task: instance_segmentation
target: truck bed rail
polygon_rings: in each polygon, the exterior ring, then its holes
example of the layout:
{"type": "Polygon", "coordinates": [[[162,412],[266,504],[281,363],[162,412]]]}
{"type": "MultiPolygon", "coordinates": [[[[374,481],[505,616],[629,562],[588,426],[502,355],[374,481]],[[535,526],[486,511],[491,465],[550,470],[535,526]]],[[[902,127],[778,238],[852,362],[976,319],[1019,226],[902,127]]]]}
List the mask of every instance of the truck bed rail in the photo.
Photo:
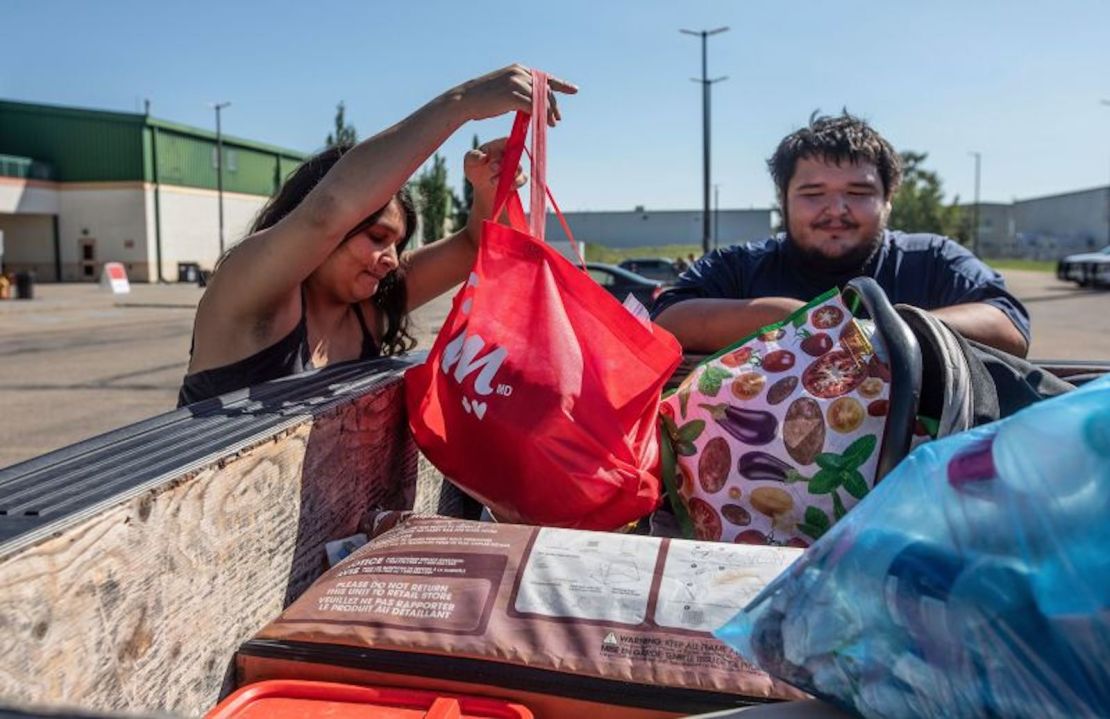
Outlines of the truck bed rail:
{"type": "Polygon", "coordinates": [[[413,507],[418,475],[435,476],[411,441],[405,417],[402,375],[418,357],[350,363],[266,384],[179,409],[0,470],[0,674],[0,700],[75,706],[87,709],[203,714],[217,699],[235,648],[267,623],[323,571],[323,543],[354,533],[368,509],[413,507]]]}

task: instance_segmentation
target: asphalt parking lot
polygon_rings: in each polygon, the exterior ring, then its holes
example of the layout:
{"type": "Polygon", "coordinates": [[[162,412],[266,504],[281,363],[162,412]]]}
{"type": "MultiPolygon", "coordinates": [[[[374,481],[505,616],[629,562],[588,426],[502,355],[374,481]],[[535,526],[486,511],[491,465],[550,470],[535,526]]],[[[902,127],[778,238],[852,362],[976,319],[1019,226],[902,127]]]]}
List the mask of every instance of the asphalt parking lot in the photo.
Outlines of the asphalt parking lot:
{"type": "MultiPolygon", "coordinates": [[[[33,301],[0,301],[0,468],[174,408],[178,386],[185,371],[194,310],[203,290],[185,285],[135,285],[130,295],[114,296],[95,285],[69,284],[39,284],[33,301]]],[[[1031,356],[1035,359],[1083,359],[1110,360],[1110,292],[1082,290],[1045,273],[1014,271],[1004,273],[1011,290],[1026,303],[1034,323],[1031,356]]],[[[449,295],[422,308],[414,317],[415,333],[422,347],[429,347],[451,304],[449,295]]]]}

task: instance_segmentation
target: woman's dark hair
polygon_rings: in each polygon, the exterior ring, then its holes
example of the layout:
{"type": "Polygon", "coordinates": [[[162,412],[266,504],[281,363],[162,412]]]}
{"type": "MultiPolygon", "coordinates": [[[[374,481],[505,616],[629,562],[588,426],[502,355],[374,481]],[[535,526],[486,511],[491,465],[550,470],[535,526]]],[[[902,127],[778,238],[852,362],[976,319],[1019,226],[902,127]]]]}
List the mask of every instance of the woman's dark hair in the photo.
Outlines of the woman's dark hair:
{"type": "MultiPolygon", "coordinates": [[[[251,233],[260,231],[276,224],[298,206],[323,177],[352,146],[347,143],[330,147],[308,159],[295,170],[276,193],[259,212],[250,229],[251,233]]],[[[404,265],[400,265],[383,278],[373,298],[373,303],[385,317],[385,328],[380,342],[382,355],[391,355],[405,352],[415,347],[417,341],[408,333],[407,294],[404,275],[404,265]]],[[[403,210],[405,224],[404,235],[395,247],[399,259],[416,229],[417,215],[414,202],[408,190],[403,187],[394,195],[403,210]]],[[[377,221],[389,203],[362,220],[347,235],[347,239],[377,221]]]]}
{"type": "Polygon", "coordinates": [[[890,143],[864,121],[844,110],[840,116],[817,116],[816,111],[810,118],[809,124],[784,138],[767,164],[778,192],[780,202],[785,208],[788,185],[795,171],[798,160],[805,158],[818,158],[835,164],[868,162],[876,166],[883,184],[884,197],[890,200],[902,182],[902,160],[890,143]]]}

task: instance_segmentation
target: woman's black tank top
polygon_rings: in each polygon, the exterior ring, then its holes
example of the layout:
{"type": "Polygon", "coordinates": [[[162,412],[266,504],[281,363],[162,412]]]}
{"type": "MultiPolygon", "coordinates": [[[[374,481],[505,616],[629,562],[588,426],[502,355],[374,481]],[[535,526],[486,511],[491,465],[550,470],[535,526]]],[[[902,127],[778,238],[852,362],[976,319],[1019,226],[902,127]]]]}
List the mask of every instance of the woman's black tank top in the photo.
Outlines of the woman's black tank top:
{"type": "MultiPolygon", "coordinates": [[[[182,407],[189,404],[264,382],[300,373],[312,369],[310,349],[308,345],[307,318],[304,295],[302,290],[302,311],[300,321],[290,333],[272,345],[248,357],[230,364],[186,375],[183,380],[179,393],[177,406],[182,407]]],[[[359,305],[355,304],[351,306],[355,312],[362,330],[362,348],[359,360],[371,359],[380,355],[380,349],[368,327],[359,305]]]]}

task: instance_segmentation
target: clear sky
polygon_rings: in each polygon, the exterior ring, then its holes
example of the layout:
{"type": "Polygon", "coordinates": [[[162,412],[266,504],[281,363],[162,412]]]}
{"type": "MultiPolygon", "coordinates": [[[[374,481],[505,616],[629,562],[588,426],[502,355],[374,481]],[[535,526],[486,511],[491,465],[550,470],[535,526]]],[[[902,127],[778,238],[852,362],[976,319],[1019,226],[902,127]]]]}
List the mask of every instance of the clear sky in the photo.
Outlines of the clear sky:
{"type": "MultiPolygon", "coordinates": [[[[973,193],[973,150],[982,153],[982,200],[1006,201],[1110,183],[1110,107],[1099,102],[1110,97],[1110,0],[967,0],[838,2],[563,0],[542,2],[378,1],[163,2],[0,0],[0,98],[129,111],[149,97],[156,117],[212,128],[211,101],[232,101],[224,116],[225,132],[306,151],[319,149],[332,123],[335,104],[343,99],[361,138],[384,128],[451,85],[514,61],[536,66],[581,85],[581,94],[563,102],[565,121],[549,138],[549,182],[564,209],[698,208],[701,203],[701,87],[689,79],[700,74],[700,40],[677,32],[726,25],[732,30],[710,40],[709,73],[730,78],[713,89],[714,182],[720,185],[720,207],[770,206],[774,195],[764,164],[780,137],[804,123],[814,108],[833,113],[844,107],[867,118],[899,148],[926,152],[949,192],[969,201],[973,193]]],[[[484,140],[507,133],[510,121],[504,118],[465,127],[445,144],[453,183],[461,181],[461,156],[476,131],[484,140]]]]}

